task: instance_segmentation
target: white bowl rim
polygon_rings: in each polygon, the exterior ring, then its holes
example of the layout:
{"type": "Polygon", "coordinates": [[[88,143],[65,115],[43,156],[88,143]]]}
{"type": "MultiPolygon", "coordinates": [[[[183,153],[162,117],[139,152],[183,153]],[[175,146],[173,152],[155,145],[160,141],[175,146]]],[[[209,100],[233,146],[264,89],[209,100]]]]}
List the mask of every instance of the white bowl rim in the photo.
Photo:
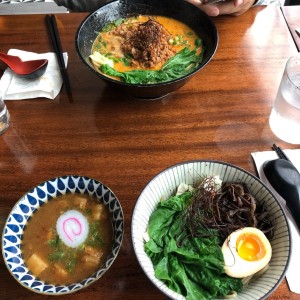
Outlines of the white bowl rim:
{"type": "MultiPolygon", "coordinates": [[[[258,177],[246,170],[242,168],[231,163],[226,162],[218,160],[202,159],[193,159],[191,160],[187,160],[173,164],[163,169],[157,173],[146,183],[141,191],[138,196],[132,212],[132,220],[133,220],[135,215],[135,211],[141,196],[149,185],[158,177],[172,169],[182,165],[193,163],[214,163],[231,167],[245,173],[252,178],[260,183],[271,195],[273,197],[280,208],[287,227],[287,233],[289,241],[289,253],[286,264],[282,273],[275,284],[270,291],[258,300],[263,300],[268,298],[278,287],[284,278],[289,265],[292,252],[292,243],[290,226],[285,213],[283,209],[282,205],[277,199],[272,191],[261,181],[259,177],[258,177]]],[[[147,272],[145,272],[144,268],[139,259],[137,253],[133,234],[131,234],[132,244],[136,258],[140,266],[144,273],[148,278],[151,283],[164,294],[169,297],[169,296],[154,283],[150,277],[147,272]]],[[[131,233],[134,231],[133,224],[131,220],[131,233]]],[[[174,292],[168,288],[170,291],[174,292]]]]}

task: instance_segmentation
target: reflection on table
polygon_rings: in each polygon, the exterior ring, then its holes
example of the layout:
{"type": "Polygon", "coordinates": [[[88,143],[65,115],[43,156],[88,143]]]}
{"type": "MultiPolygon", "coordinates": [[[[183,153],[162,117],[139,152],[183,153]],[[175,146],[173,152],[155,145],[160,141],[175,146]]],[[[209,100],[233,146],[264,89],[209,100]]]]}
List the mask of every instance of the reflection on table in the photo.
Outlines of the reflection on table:
{"type": "MultiPolygon", "coordinates": [[[[287,58],[297,51],[280,9],[276,7],[256,7],[239,17],[221,16],[213,19],[219,32],[219,45],[213,60],[181,89],[160,100],[142,101],[129,97],[106,85],[81,63],[74,46],[75,31],[86,14],[58,14],[57,19],[64,51],[68,52],[69,58],[68,69],[73,95],[71,100],[63,89],[54,100],[40,99],[13,101],[6,100],[6,104],[11,114],[11,125],[7,132],[0,137],[0,231],[10,211],[20,197],[38,183],[57,176],[67,174],[86,175],[100,180],[112,189],[122,204],[125,217],[125,238],[118,257],[109,271],[98,282],[83,290],[70,296],[62,296],[63,299],[92,299],[96,298],[119,299],[166,299],[163,295],[152,285],[142,271],[135,258],[131,242],[130,227],[132,213],[136,199],[145,185],[155,174],[171,165],[185,160],[202,159],[222,160],[239,166],[251,172],[256,173],[249,153],[256,151],[270,150],[273,142],[283,148],[296,148],[277,139],[269,128],[268,119],[287,58]]],[[[25,16],[0,16],[1,31],[0,52],[6,52],[11,48],[41,53],[52,51],[44,20],[44,15],[25,16]]],[[[43,299],[42,295],[34,294],[18,284],[8,272],[1,256],[0,261],[0,299],[43,299]]],[[[279,287],[268,299],[299,299],[298,295],[291,293],[284,279],[279,287]]]]}

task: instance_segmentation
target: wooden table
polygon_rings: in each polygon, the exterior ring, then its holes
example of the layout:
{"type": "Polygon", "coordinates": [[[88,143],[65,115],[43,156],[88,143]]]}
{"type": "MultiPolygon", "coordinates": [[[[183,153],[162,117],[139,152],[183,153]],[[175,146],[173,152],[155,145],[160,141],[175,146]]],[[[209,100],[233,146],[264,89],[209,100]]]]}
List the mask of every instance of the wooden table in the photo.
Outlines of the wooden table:
{"type": "Polygon", "coordinates": [[[300,7],[300,6],[283,6],[282,9],[283,13],[290,31],[297,46],[298,51],[300,51],[300,33],[298,35],[295,30],[297,27],[300,32],[300,7]]]}
{"type": "MultiPolygon", "coordinates": [[[[85,14],[69,14],[57,15],[58,23],[64,50],[69,54],[68,70],[74,98],[70,101],[63,89],[55,100],[39,99],[5,102],[11,114],[11,126],[0,139],[0,231],[13,206],[20,197],[35,185],[45,180],[64,174],[81,174],[99,179],[113,190],[121,202],[125,216],[125,236],[119,256],[111,268],[98,282],[83,290],[59,299],[165,299],[164,295],[151,284],[137,263],[131,243],[130,227],[131,217],[135,202],[141,190],[153,176],[165,168],[178,162],[194,159],[207,159],[220,160],[235,164],[255,174],[250,152],[269,150],[274,142],[284,148],[297,148],[279,140],[271,131],[268,124],[268,119],[287,58],[298,51],[286,26],[281,10],[274,7],[257,7],[238,17],[221,16],[214,19],[220,36],[218,49],[212,61],[180,90],[160,100],[144,101],[131,98],[107,86],[81,63],[75,51],[74,38],[76,30],[85,14]]],[[[41,53],[52,50],[46,31],[43,15],[28,16],[0,16],[0,51],[6,53],[11,47],[41,53]]],[[[8,272],[1,256],[0,261],[0,299],[43,299],[47,297],[30,292],[17,283],[8,272]]],[[[300,295],[290,293],[287,284],[284,280],[269,299],[300,299],[300,295]]]]}

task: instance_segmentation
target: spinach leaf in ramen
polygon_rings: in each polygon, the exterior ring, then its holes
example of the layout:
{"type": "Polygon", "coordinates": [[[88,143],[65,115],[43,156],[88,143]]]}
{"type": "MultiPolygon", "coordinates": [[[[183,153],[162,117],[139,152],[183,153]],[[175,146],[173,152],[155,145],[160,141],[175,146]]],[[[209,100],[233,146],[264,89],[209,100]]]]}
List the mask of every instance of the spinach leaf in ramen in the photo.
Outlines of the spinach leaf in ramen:
{"type": "Polygon", "coordinates": [[[127,83],[134,84],[152,84],[174,80],[187,75],[194,71],[198,67],[201,62],[203,58],[203,49],[200,55],[198,55],[195,49],[191,50],[186,47],[179,52],[168,60],[163,66],[160,70],[135,70],[123,72],[118,71],[111,67],[107,65],[101,65],[99,69],[105,74],[110,76],[119,77],[123,81],[127,83]]]}

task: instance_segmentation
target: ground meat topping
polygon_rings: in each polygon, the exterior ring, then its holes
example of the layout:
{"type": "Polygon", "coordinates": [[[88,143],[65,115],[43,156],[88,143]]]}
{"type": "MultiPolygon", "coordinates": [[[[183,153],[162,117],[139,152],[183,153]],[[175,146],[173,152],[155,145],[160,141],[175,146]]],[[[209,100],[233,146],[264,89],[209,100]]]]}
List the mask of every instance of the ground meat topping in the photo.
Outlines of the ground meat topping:
{"type": "Polygon", "coordinates": [[[122,46],[122,51],[127,54],[131,55],[137,63],[146,68],[153,67],[160,63],[164,63],[166,61],[175,54],[175,52],[169,43],[170,38],[172,37],[162,25],[153,19],[149,19],[149,20],[143,23],[136,23],[131,26],[127,26],[124,24],[120,26],[116,29],[115,34],[122,36],[125,40],[122,46]]]}

